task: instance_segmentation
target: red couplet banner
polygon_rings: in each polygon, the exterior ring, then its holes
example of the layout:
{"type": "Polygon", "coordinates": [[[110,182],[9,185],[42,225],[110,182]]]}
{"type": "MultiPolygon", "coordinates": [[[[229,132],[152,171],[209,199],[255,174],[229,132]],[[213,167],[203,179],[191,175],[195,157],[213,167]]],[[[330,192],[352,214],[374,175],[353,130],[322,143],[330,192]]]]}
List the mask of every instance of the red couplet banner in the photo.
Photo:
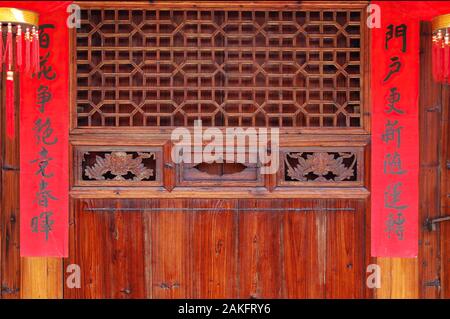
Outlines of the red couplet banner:
{"type": "Polygon", "coordinates": [[[68,16],[67,7],[71,2],[61,1],[18,2],[7,3],[1,5],[31,10],[39,13],[40,61],[39,71],[31,77],[22,76],[20,86],[20,239],[20,248],[21,256],[42,256],[67,257],[68,251],[68,192],[69,186],[68,163],[69,92],[69,31],[66,21],[68,16]]]}
{"type": "Polygon", "coordinates": [[[416,257],[418,253],[418,180],[419,158],[418,121],[419,45],[419,24],[406,5],[403,12],[392,8],[389,2],[371,2],[381,7],[381,28],[372,28],[371,57],[372,134],[371,237],[371,256],[384,257],[416,257]]]}

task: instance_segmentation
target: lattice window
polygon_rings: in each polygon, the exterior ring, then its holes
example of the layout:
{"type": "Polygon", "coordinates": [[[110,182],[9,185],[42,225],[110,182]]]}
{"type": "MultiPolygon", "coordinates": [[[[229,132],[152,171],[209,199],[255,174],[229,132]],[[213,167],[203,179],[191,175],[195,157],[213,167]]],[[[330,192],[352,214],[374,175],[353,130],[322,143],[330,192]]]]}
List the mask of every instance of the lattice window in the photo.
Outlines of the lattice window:
{"type": "Polygon", "coordinates": [[[195,120],[201,119],[204,126],[264,126],[290,128],[306,128],[325,127],[360,128],[362,124],[362,55],[361,41],[363,36],[362,9],[330,10],[306,10],[284,9],[277,10],[237,9],[190,10],[172,9],[125,10],[121,9],[83,9],[81,28],[76,31],[76,118],[78,127],[113,126],[154,127],[191,126],[195,120]]]}

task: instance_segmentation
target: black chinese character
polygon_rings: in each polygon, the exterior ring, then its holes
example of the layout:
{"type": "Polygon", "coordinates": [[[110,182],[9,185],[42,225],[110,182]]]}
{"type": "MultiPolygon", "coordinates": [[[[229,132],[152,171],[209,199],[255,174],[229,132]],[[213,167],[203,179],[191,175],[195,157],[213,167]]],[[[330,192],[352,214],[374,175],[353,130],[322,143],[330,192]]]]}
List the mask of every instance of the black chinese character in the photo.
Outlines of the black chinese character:
{"type": "Polygon", "coordinates": [[[392,57],[391,60],[391,62],[389,66],[389,71],[385,78],[384,78],[383,82],[387,82],[391,77],[393,75],[399,72],[401,68],[401,62],[400,62],[398,57],[392,57]]]}
{"type": "Polygon", "coordinates": [[[51,123],[49,118],[48,118],[44,121],[40,118],[36,120],[34,124],[33,131],[35,131],[35,136],[38,144],[39,143],[41,142],[47,145],[51,145],[55,144],[58,140],[55,136],[50,142],[49,140],[51,137],[53,133],[53,128],[51,127],[51,123]]]}
{"type": "Polygon", "coordinates": [[[402,39],[402,53],[406,52],[407,46],[407,26],[404,24],[399,25],[395,26],[391,23],[387,28],[387,30],[385,40],[385,49],[388,50],[389,46],[389,41],[395,37],[396,38],[401,37],[402,39]]]}
{"type": "Polygon", "coordinates": [[[53,200],[57,200],[57,198],[52,195],[50,191],[51,190],[47,190],[48,184],[45,180],[41,180],[39,184],[39,190],[36,194],[36,199],[38,203],[38,205],[44,207],[48,208],[48,202],[50,199],[53,200]]]}
{"type": "Polygon", "coordinates": [[[396,87],[394,87],[390,89],[390,93],[387,98],[388,105],[389,109],[385,112],[389,114],[393,112],[394,112],[398,114],[402,114],[405,112],[397,107],[396,106],[397,103],[400,102],[401,96],[396,87]]]}
{"type": "Polygon", "coordinates": [[[38,89],[37,94],[37,103],[40,107],[39,108],[40,113],[44,113],[45,111],[45,106],[50,100],[51,102],[52,95],[49,90],[49,87],[41,84],[38,89]]]}
{"type": "Polygon", "coordinates": [[[398,126],[398,122],[397,120],[392,122],[388,120],[385,126],[386,128],[383,134],[382,135],[382,139],[385,143],[389,143],[389,141],[397,140],[397,147],[399,148],[401,144],[401,129],[404,127],[398,126]]]}
{"type": "Polygon", "coordinates": [[[55,27],[54,25],[50,24],[43,24],[39,26],[39,44],[40,48],[46,49],[49,48],[50,44],[50,37],[48,33],[44,30],[51,28],[49,29],[54,29],[55,27]]]}
{"type": "Polygon", "coordinates": [[[48,241],[48,237],[50,232],[52,231],[52,227],[54,223],[54,220],[50,218],[53,214],[53,213],[49,211],[42,213],[38,216],[33,217],[31,221],[31,229],[33,233],[45,233],[45,240],[48,241]]]}
{"type": "Polygon", "coordinates": [[[394,184],[389,184],[385,190],[384,195],[384,202],[385,208],[390,208],[398,210],[402,210],[407,208],[409,206],[405,205],[398,205],[398,204],[400,200],[401,192],[400,188],[402,185],[401,181],[394,184]]]}
{"type": "Polygon", "coordinates": [[[403,170],[402,171],[401,157],[399,153],[395,151],[392,155],[391,153],[386,154],[384,161],[384,173],[386,174],[401,175],[405,173],[407,171],[403,170]]]}
{"type": "MultiPolygon", "coordinates": [[[[56,78],[56,74],[53,69],[52,66],[49,66],[47,65],[50,54],[50,52],[46,52],[48,53],[44,56],[41,56],[40,59],[40,71],[39,69],[37,76],[40,80],[43,75],[45,79],[49,80],[53,80],[56,78]]],[[[35,75],[36,74],[33,74],[33,78],[35,75]]]]}
{"type": "Polygon", "coordinates": [[[397,212],[397,216],[396,216],[392,213],[390,213],[386,222],[386,231],[388,235],[389,240],[390,239],[392,234],[395,234],[398,240],[403,240],[404,238],[404,224],[406,221],[402,212],[397,212]]]}
{"type": "Polygon", "coordinates": [[[43,148],[42,148],[37,159],[32,160],[30,163],[38,163],[39,168],[37,172],[34,174],[47,178],[51,178],[53,175],[53,173],[49,174],[46,173],[46,170],[49,164],[49,163],[52,159],[49,155],[47,149],[43,148]]]}

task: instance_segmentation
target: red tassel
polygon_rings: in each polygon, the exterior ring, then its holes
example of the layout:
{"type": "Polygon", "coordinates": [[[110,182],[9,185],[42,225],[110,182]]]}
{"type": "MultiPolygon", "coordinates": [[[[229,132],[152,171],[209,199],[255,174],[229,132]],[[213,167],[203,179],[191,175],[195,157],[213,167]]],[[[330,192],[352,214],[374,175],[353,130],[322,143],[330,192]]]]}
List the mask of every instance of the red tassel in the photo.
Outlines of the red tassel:
{"type": "Polygon", "coordinates": [[[6,134],[10,139],[14,138],[15,132],[15,119],[14,96],[14,81],[13,74],[12,70],[7,72],[6,87],[6,134]]]}
{"type": "Polygon", "coordinates": [[[33,40],[32,45],[32,51],[31,57],[33,61],[32,64],[32,72],[35,73],[37,72],[37,66],[36,53],[37,55],[36,48],[36,37],[35,35],[36,31],[34,27],[33,26],[32,35],[33,40]]]}
{"type": "Polygon", "coordinates": [[[35,64],[36,68],[35,71],[36,73],[39,72],[40,68],[40,60],[39,43],[39,36],[38,34],[39,32],[40,31],[36,30],[35,35],[35,41],[34,39],[35,47],[35,57],[36,61],[35,64]]]}
{"type": "Polygon", "coordinates": [[[34,73],[35,69],[35,65],[34,48],[34,26],[32,30],[30,33],[30,72],[33,73],[34,73]]]}
{"type": "Polygon", "coordinates": [[[11,23],[8,23],[7,31],[6,50],[5,48],[6,59],[6,63],[8,67],[8,71],[12,69],[13,59],[13,52],[12,33],[12,27],[11,23]]]}
{"type": "Polygon", "coordinates": [[[22,34],[22,30],[20,24],[17,28],[16,45],[16,59],[17,71],[21,72],[23,67],[22,48],[22,41],[23,43],[22,34]]]}
{"type": "Polygon", "coordinates": [[[29,28],[26,28],[25,39],[25,72],[28,74],[30,71],[30,66],[31,68],[30,61],[30,46],[31,42],[29,28]]]}
{"type": "Polygon", "coordinates": [[[38,53],[37,52],[37,48],[38,44],[36,38],[36,32],[35,27],[32,28],[31,37],[31,58],[30,56],[31,62],[31,71],[32,73],[36,73],[38,70],[38,59],[36,58],[38,53]]]}

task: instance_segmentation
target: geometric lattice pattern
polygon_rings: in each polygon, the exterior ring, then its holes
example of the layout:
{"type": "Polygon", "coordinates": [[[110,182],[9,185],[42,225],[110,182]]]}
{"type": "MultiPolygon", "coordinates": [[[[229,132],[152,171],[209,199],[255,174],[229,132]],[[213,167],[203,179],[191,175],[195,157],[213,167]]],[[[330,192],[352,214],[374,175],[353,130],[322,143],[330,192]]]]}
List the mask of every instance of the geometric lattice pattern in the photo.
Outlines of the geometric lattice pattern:
{"type": "Polygon", "coordinates": [[[201,119],[204,126],[244,126],[294,128],[325,128],[330,127],[361,128],[361,95],[362,87],[361,61],[362,13],[361,9],[300,11],[293,9],[271,11],[254,9],[162,10],[82,9],[81,28],[76,30],[77,127],[124,127],[147,127],[191,126],[195,120],[201,119]]]}

